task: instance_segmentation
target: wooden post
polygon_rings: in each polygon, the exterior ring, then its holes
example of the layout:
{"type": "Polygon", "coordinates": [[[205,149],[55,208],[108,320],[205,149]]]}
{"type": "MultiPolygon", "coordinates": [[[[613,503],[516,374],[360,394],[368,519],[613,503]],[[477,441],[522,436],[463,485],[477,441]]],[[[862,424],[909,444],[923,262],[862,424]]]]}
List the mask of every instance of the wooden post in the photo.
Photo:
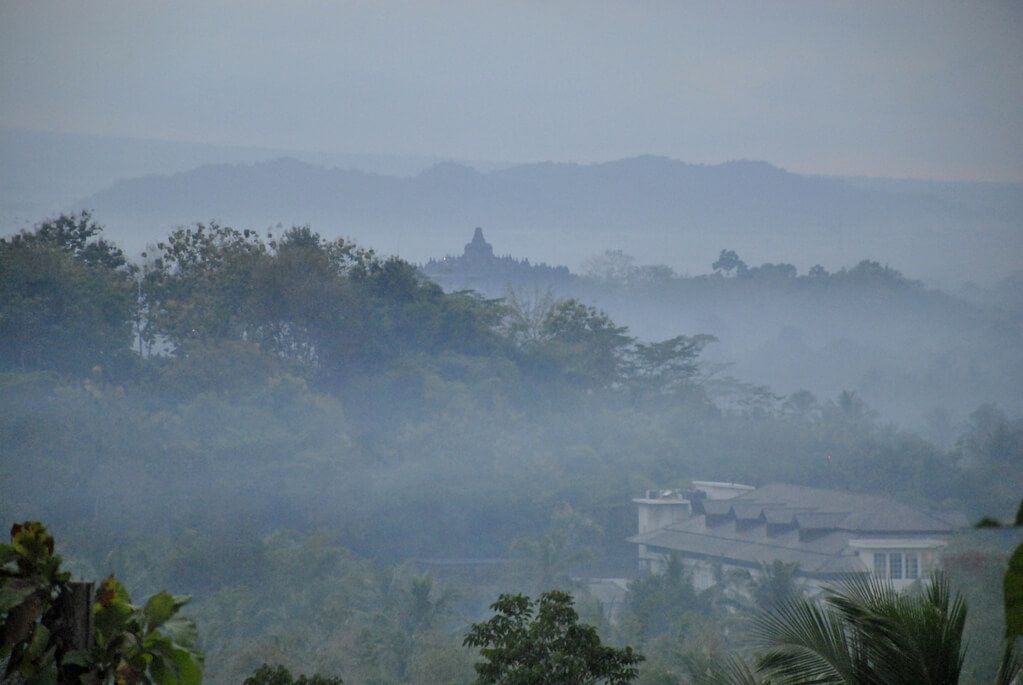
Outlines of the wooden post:
{"type": "Polygon", "coordinates": [[[64,631],[63,640],[66,648],[74,650],[87,650],[92,648],[94,639],[93,604],[95,600],[95,588],[92,582],[70,582],[69,587],[69,592],[62,597],[62,605],[60,609],[64,631]]]}

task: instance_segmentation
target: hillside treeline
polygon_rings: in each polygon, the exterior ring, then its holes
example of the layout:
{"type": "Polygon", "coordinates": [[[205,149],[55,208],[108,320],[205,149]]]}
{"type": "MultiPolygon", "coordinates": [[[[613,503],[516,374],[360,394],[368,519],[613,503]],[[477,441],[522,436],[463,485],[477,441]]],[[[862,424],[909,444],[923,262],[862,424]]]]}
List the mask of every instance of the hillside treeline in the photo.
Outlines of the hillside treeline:
{"type": "Polygon", "coordinates": [[[773,480],[884,493],[919,504],[979,514],[1009,515],[1019,500],[1023,425],[992,406],[979,407],[951,450],[889,425],[852,393],[821,399],[805,391],[780,398],[768,388],[717,378],[700,357],[714,339],[691,330],[659,342],[640,341],[595,308],[573,300],[488,299],[469,292],[446,294],[403,260],[382,258],[345,240],[326,241],[307,227],[264,235],[214,224],[177,229],[136,264],[109,242],[89,215],[59,218],[0,243],[0,519],[46,519],[92,577],[112,570],[143,595],[167,587],[194,594],[211,674],[227,681],[290,649],[343,670],[347,682],[429,681],[448,668],[463,672],[468,663],[453,634],[492,600],[497,585],[469,582],[425,633],[410,616],[442,600],[441,588],[415,588],[410,563],[441,559],[501,559],[500,589],[534,592],[572,584],[572,576],[629,574],[635,552],[622,541],[636,529],[630,498],[649,487],[670,487],[701,477],[761,484],[773,480]]]}

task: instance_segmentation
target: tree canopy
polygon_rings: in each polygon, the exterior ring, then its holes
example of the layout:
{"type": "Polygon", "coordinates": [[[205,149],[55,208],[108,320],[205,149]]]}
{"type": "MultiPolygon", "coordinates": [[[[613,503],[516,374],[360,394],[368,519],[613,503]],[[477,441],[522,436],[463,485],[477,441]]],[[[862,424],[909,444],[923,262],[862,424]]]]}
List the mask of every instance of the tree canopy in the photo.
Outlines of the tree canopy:
{"type": "Polygon", "coordinates": [[[497,614],[487,622],[472,625],[464,641],[466,645],[479,648],[482,659],[476,666],[478,685],[586,685],[592,683],[622,685],[632,682],[638,675],[637,665],[644,659],[629,646],[619,649],[602,645],[595,627],[579,623],[571,595],[560,591],[544,592],[536,601],[522,595],[503,595],[490,607],[497,614]]]}
{"type": "Polygon", "coordinates": [[[76,216],[65,216],[40,224],[35,231],[0,239],[0,369],[13,370],[49,369],[82,375],[97,367],[123,372],[131,363],[132,326],[136,319],[137,298],[134,271],[127,263],[121,251],[100,237],[101,229],[87,212],[76,216]]]}

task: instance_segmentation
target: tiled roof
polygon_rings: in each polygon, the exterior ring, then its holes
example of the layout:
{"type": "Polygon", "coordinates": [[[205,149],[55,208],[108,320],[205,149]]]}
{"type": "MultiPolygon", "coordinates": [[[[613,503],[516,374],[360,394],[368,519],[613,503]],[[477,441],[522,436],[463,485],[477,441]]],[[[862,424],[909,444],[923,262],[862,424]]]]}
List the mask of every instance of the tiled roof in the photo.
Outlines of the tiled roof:
{"type": "Polygon", "coordinates": [[[798,527],[803,530],[833,530],[842,528],[843,522],[850,517],[850,512],[816,512],[813,511],[797,513],[794,518],[798,527]]]}
{"type": "MultiPolygon", "coordinates": [[[[959,523],[883,497],[785,484],[769,484],[729,500],[717,500],[746,508],[747,503],[755,503],[767,509],[784,508],[799,509],[808,513],[847,514],[840,524],[842,529],[861,532],[950,532],[960,527],[959,523]]],[[[818,524],[826,519],[808,519],[818,524]]]]}
{"type": "Polygon", "coordinates": [[[706,500],[702,502],[702,506],[707,515],[728,515],[732,507],[732,500],[706,500]]]}
{"type": "Polygon", "coordinates": [[[802,510],[792,508],[784,507],[773,508],[765,507],[764,512],[767,524],[794,524],[794,516],[802,510]]]}
{"type": "Polygon", "coordinates": [[[848,542],[869,534],[872,539],[900,538],[951,533],[961,526],[936,515],[880,497],[782,484],[771,484],[730,499],[702,501],[703,510],[713,517],[709,526],[705,515],[697,515],[664,528],[629,538],[630,542],[676,551],[685,555],[750,564],[779,560],[786,563],[797,563],[804,574],[827,575],[867,571],[848,542]],[[778,525],[791,527],[777,532],[778,525]],[[768,524],[773,524],[769,535],[768,524]]]}
{"type": "Polygon", "coordinates": [[[736,519],[745,520],[758,520],[763,514],[764,510],[764,506],[756,503],[733,502],[731,509],[736,519]]]}

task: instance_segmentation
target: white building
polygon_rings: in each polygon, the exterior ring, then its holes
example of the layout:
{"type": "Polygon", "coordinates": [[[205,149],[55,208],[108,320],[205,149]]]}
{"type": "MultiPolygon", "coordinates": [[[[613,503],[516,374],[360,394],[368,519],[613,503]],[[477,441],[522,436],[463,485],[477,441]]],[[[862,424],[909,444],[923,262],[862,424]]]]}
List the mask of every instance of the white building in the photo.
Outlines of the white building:
{"type": "Polygon", "coordinates": [[[963,522],[949,516],[934,514],[882,497],[775,483],[758,488],[746,485],[695,480],[687,491],[648,491],[645,497],[633,500],[638,505],[639,533],[628,540],[638,545],[640,567],[655,572],[662,570],[671,554],[677,554],[693,573],[694,583],[699,590],[714,584],[713,567],[755,569],[776,561],[799,565],[799,575],[816,585],[827,584],[851,573],[871,573],[892,582],[898,589],[926,576],[937,561],[938,555],[952,533],[963,527],[963,522]]]}

